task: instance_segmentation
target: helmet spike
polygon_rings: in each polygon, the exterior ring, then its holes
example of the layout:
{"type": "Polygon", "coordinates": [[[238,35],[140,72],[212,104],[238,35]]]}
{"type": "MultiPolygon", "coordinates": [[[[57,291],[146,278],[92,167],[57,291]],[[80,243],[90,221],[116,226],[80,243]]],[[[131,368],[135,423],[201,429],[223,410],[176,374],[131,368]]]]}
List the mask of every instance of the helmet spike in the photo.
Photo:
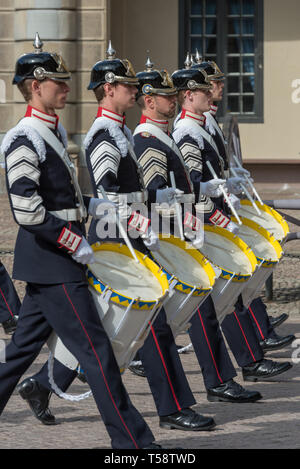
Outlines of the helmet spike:
{"type": "Polygon", "coordinates": [[[190,54],[188,51],[186,57],[184,64],[186,69],[189,69],[191,67],[192,63],[191,59],[190,54]]]}
{"type": "Polygon", "coordinates": [[[43,47],[43,42],[41,40],[38,32],[36,32],[35,37],[33,44],[35,51],[35,53],[39,53],[44,51],[42,49],[43,47]]]}
{"type": "Polygon", "coordinates": [[[199,53],[198,49],[196,49],[195,58],[197,64],[201,64],[202,60],[202,58],[200,54],[199,53]]]}
{"type": "Polygon", "coordinates": [[[154,65],[152,61],[150,59],[149,54],[149,50],[147,50],[147,60],[145,64],[146,66],[146,71],[152,71],[154,65]]]}
{"type": "Polygon", "coordinates": [[[115,58],[116,52],[113,48],[111,42],[111,40],[109,40],[108,48],[106,52],[107,58],[107,59],[111,60],[115,58]]]}

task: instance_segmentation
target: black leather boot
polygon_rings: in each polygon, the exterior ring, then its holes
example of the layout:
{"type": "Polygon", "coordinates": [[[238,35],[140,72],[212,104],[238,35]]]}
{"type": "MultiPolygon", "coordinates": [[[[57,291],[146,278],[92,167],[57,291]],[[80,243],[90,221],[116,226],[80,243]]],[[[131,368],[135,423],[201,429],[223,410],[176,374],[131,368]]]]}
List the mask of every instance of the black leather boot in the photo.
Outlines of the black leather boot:
{"type": "Polygon", "coordinates": [[[34,416],[45,425],[55,425],[56,423],[55,418],[48,407],[50,398],[52,393],[46,388],[41,385],[38,381],[33,378],[27,378],[21,383],[17,386],[17,390],[21,397],[26,400],[29,406],[33,412],[34,416]]]}

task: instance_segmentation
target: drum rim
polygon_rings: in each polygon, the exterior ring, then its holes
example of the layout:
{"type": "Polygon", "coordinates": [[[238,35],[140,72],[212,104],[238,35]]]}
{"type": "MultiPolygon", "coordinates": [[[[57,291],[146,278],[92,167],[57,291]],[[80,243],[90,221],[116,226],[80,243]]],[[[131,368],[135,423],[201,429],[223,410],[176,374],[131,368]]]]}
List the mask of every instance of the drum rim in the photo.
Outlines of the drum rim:
{"type": "MultiPolygon", "coordinates": [[[[143,310],[152,309],[157,302],[160,304],[169,290],[169,283],[166,275],[161,270],[157,264],[146,254],[146,255],[134,249],[134,251],[138,258],[145,267],[148,268],[147,264],[149,263],[152,268],[150,268],[151,271],[160,283],[162,290],[162,295],[154,301],[148,301],[137,298],[133,302],[131,307],[134,309],[138,309],[143,310]]],[[[92,288],[94,288],[97,292],[101,294],[106,290],[108,290],[112,292],[110,299],[113,303],[126,307],[132,302],[133,298],[129,297],[106,285],[94,275],[89,266],[88,265],[87,274],[87,279],[92,288]]],[[[107,250],[115,252],[120,252],[122,255],[126,255],[131,258],[132,256],[127,246],[123,244],[110,242],[110,243],[105,242],[101,243],[97,242],[91,245],[92,249],[95,251],[107,250]]]]}
{"type": "MultiPolygon", "coordinates": [[[[260,225],[252,220],[245,217],[239,216],[243,224],[256,231],[268,241],[273,247],[278,258],[277,260],[265,259],[264,262],[262,257],[256,256],[256,257],[259,262],[263,262],[261,266],[268,268],[273,267],[278,264],[283,255],[283,251],[280,244],[276,239],[270,232],[260,225]]],[[[231,217],[233,221],[236,221],[235,217],[231,217]]]]}
{"type": "Polygon", "coordinates": [[[214,232],[221,235],[225,237],[234,243],[237,247],[241,249],[247,257],[250,262],[252,270],[251,274],[237,274],[215,263],[221,270],[220,277],[226,280],[228,280],[233,276],[232,282],[245,282],[249,280],[252,276],[257,266],[257,259],[255,255],[251,249],[242,239],[230,232],[224,228],[214,225],[210,225],[204,224],[204,231],[214,232]]]}
{"type": "Polygon", "coordinates": [[[166,237],[160,232],[159,237],[160,240],[165,241],[172,240],[171,243],[187,251],[201,266],[205,272],[208,278],[210,284],[210,288],[199,287],[190,284],[180,279],[176,276],[168,271],[164,266],[160,265],[153,254],[151,254],[154,260],[166,274],[169,282],[175,279],[177,282],[174,288],[179,291],[183,293],[188,294],[194,289],[192,296],[203,296],[209,294],[211,291],[215,282],[216,276],[215,272],[209,260],[199,251],[192,246],[192,244],[182,240],[174,235],[169,235],[166,237]],[[200,260],[196,258],[200,256],[200,260]],[[189,249],[186,248],[188,245],[189,249]]]}
{"type": "MultiPolygon", "coordinates": [[[[282,242],[290,232],[289,226],[285,219],[274,209],[266,204],[261,204],[260,202],[256,201],[255,202],[258,208],[262,210],[266,213],[270,215],[279,223],[282,228],[284,232],[283,238],[277,239],[277,241],[282,242]]],[[[240,202],[243,205],[252,206],[252,202],[247,199],[241,199],[240,202]]]]}

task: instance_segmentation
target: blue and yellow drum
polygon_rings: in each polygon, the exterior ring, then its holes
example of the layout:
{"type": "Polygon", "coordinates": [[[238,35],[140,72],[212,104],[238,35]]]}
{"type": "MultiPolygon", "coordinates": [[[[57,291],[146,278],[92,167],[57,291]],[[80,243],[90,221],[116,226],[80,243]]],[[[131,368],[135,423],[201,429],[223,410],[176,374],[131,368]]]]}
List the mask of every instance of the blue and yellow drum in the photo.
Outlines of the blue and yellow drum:
{"type": "Polygon", "coordinates": [[[189,322],[196,310],[211,292],[214,284],[216,275],[214,269],[206,258],[189,243],[171,235],[167,237],[160,234],[160,250],[151,253],[156,262],[161,265],[163,271],[166,275],[170,284],[170,292],[168,300],[164,304],[168,322],[175,337],[181,332],[186,330],[190,327],[189,322]]]}

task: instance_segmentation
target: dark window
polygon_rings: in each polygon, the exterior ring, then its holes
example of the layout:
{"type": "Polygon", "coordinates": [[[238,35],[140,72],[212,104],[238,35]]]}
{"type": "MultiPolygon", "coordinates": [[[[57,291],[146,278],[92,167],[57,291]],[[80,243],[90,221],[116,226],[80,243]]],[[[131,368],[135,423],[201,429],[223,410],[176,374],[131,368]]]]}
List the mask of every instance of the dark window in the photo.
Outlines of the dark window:
{"type": "Polygon", "coordinates": [[[235,114],[240,122],[263,122],[263,0],[179,0],[179,67],[183,66],[187,51],[195,55],[196,48],[206,60],[214,60],[226,75],[224,98],[219,106],[221,118],[228,112],[235,114]]]}

